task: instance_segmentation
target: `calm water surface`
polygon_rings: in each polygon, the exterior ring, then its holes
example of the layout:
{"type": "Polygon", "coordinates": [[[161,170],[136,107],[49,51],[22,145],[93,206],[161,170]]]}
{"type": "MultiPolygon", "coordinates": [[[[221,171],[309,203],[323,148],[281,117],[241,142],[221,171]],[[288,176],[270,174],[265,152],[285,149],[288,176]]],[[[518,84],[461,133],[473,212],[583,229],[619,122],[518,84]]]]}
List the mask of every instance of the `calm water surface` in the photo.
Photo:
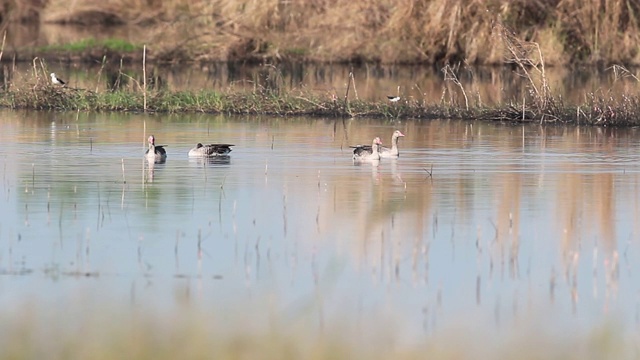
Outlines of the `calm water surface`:
{"type": "Polygon", "coordinates": [[[569,127],[510,126],[476,122],[442,121],[388,123],[364,119],[349,120],[246,118],[201,115],[157,116],[111,114],[25,113],[3,111],[0,118],[0,308],[6,313],[30,303],[57,313],[87,317],[102,306],[148,311],[162,315],[188,306],[213,312],[222,327],[252,328],[275,322],[286,325],[304,319],[319,332],[335,327],[352,330],[354,335],[392,331],[397,341],[412,341],[452,329],[482,329],[483,334],[509,332],[534,322],[567,338],[613,320],[625,334],[637,335],[639,322],[640,265],[640,135],[637,130],[569,127]],[[394,128],[405,132],[399,159],[353,165],[349,145],[369,142],[377,135],[387,144],[394,128]],[[228,161],[213,162],[188,159],[185,153],[197,142],[228,142],[236,145],[228,161]],[[149,166],[143,159],[145,132],[169,147],[167,163],[149,166]],[[68,306],[89,301],[91,306],[68,306]]]}

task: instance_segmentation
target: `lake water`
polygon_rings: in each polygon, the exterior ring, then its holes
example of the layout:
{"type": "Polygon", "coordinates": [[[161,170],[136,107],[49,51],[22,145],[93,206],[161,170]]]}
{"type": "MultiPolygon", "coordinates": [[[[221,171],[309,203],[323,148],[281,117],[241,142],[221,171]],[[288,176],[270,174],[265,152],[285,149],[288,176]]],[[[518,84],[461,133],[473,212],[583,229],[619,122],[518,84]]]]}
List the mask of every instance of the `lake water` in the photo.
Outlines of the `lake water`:
{"type": "Polygon", "coordinates": [[[0,111],[0,313],[5,319],[29,306],[70,319],[94,316],[98,309],[151,313],[159,318],[189,309],[199,309],[216,315],[203,321],[239,331],[259,330],[277,324],[284,327],[301,322],[319,334],[336,328],[359,340],[382,333],[391,335],[393,344],[409,344],[443,334],[468,332],[490,340],[493,334],[526,333],[539,328],[562,339],[585,334],[611,321],[623,335],[637,337],[640,323],[640,135],[637,129],[519,126],[459,121],[406,121],[394,123],[364,119],[261,118],[202,115],[146,115],[0,111]],[[377,135],[388,145],[394,128],[403,131],[400,159],[354,165],[348,145],[370,142],[377,135]],[[185,155],[196,142],[236,144],[227,162],[192,160],[185,155]],[[158,143],[167,145],[168,161],[150,166],[142,158],[147,135],[154,134],[158,143]]]}

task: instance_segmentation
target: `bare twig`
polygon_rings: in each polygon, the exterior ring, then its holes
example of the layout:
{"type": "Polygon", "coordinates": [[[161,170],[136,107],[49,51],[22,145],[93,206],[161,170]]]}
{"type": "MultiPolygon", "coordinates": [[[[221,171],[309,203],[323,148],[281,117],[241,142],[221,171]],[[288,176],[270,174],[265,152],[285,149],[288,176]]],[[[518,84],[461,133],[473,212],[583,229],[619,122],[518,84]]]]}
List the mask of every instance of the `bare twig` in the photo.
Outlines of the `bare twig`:
{"type": "Polygon", "coordinates": [[[146,74],[146,43],[143,47],[143,85],[144,83],[143,92],[143,111],[146,112],[147,108],[147,95],[146,74]]]}
{"type": "Polygon", "coordinates": [[[515,64],[520,71],[519,75],[525,77],[529,83],[530,93],[534,101],[535,110],[542,119],[547,115],[553,115],[554,103],[546,75],[544,60],[539,44],[535,42],[530,42],[521,40],[511,31],[505,27],[502,23],[498,22],[496,26],[497,32],[501,37],[507,51],[506,62],[515,64]]]}
{"type": "Polygon", "coordinates": [[[106,64],[106,55],[104,55],[102,61],[101,67],[98,73],[96,83],[96,88],[95,92],[98,93],[101,76],[102,73],[106,64]]]}
{"type": "Polygon", "coordinates": [[[614,81],[617,81],[623,78],[627,77],[631,77],[635,80],[639,82],[640,82],[640,79],[623,66],[618,65],[614,65],[610,67],[605,70],[613,70],[615,76],[614,81]]]}
{"type": "Polygon", "coordinates": [[[318,103],[308,99],[300,96],[296,96],[295,98],[305,101],[314,105],[318,107],[319,108],[326,110],[327,108],[324,106],[318,103]]]}
{"type": "Polygon", "coordinates": [[[427,172],[429,178],[432,178],[433,172],[433,165],[432,163],[429,170],[425,168],[422,169],[426,172],[427,172]]]}
{"type": "MultiPolygon", "coordinates": [[[[39,79],[38,74],[37,68],[36,61],[38,58],[39,57],[34,57],[33,62],[32,60],[33,66],[34,76],[35,80],[35,84],[33,89],[35,90],[37,86],[39,81],[37,80],[39,79]]],[[[37,99],[37,92],[36,94],[36,101],[37,99]]]]}
{"type": "Polygon", "coordinates": [[[2,44],[0,50],[0,61],[1,61],[4,50],[5,43],[6,37],[6,33],[7,35],[6,29],[3,36],[2,44]]]}
{"type": "Polygon", "coordinates": [[[349,77],[347,85],[347,87],[344,98],[344,105],[345,111],[346,113],[350,113],[350,111],[348,99],[349,92],[351,84],[351,81],[350,81],[353,76],[353,72],[349,72],[349,77]]]}
{"type": "Polygon", "coordinates": [[[450,81],[452,82],[460,88],[463,95],[465,99],[465,104],[467,112],[469,109],[468,97],[467,96],[463,86],[458,79],[456,74],[449,64],[446,64],[442,71],[444,74],[444,80],[446,81],[450,81]]]}

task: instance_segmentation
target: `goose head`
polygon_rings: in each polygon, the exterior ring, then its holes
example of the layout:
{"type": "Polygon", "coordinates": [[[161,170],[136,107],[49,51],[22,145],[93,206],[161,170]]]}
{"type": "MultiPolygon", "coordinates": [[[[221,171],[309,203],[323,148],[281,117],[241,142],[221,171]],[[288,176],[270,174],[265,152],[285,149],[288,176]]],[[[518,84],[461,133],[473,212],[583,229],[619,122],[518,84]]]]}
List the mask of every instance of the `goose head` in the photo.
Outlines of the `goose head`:
{"type": "Polygon", "coordinates": [[[393,139],[397,139],[399,137],[403,137],[405,136],[401,131],[397,130],[395,130],[392,136],[393,139]]]}
{"type": "Polygon", "coordinates": [[[381,140],[379,137],[375,137],[373,141],[373,145],[372,147],[377,150],[379,149],[380,145],[382,145],[382,141],[381,140]]]}

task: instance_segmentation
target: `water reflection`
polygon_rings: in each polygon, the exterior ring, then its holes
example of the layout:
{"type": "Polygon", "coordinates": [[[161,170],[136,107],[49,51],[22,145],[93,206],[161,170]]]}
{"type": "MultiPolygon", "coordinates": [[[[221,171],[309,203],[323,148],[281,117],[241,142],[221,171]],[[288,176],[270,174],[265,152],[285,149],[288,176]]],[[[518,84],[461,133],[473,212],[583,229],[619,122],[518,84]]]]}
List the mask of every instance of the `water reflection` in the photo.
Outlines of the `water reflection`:
{"type": "Polygon", "coordinates": [[[189,160],[190,164],[194,165],[198,167],[214,166],[219,165],[227,165],[231,164],[231,156],[223,155],[224,156],[202,157],[190,157],[189,160]]]}
{"type": "MultiPolygon", "coordinates": [[[[311,297],[321,302],[308,310],[326,323],[335,315],[369,329],[374,319],[386,313],[401,324],[402,331],[417,337],[449,327],[462,319],[496,331],[540,311],[550,324],[588,326],[611,316],[636,312],[638,307],[636,278],[640,213],[637,129],[519,126],[457,121],[444,121],[388,123],[366,119],[348,120],[287,119],[198,115],[162,116],[3,112],[0,122],[0,152],[3,170],[0,199],[0,272],[9,275],[22,274],[30,279],[28,286],[11,276],[3,278],[2,304],[27,296],[45,304],[48,299],[31,293],[64,298],[68,288],[80,284],[98,293],[105,292],[139,303],[171,308],[174,288],[182,288],[187,280],[190,303],[227,310],[242,299],[273,297],[285,305],[311,297]],[[392,133],[397,128],[404,134],[401,158],[354,164],[348,145],[392,133]],[[205,134],[237,144],[232,156],[206,159],[187,158],[193,138],[201,138],[205,134]],[[141,162],[147,128],[168,145],[166,164],[141,162]],[[90,284],[70,274],[91,274],[99,279],[90,284]]],[[[630,329],[638,325],[634,317],[620,317],[630,329]]]]}

